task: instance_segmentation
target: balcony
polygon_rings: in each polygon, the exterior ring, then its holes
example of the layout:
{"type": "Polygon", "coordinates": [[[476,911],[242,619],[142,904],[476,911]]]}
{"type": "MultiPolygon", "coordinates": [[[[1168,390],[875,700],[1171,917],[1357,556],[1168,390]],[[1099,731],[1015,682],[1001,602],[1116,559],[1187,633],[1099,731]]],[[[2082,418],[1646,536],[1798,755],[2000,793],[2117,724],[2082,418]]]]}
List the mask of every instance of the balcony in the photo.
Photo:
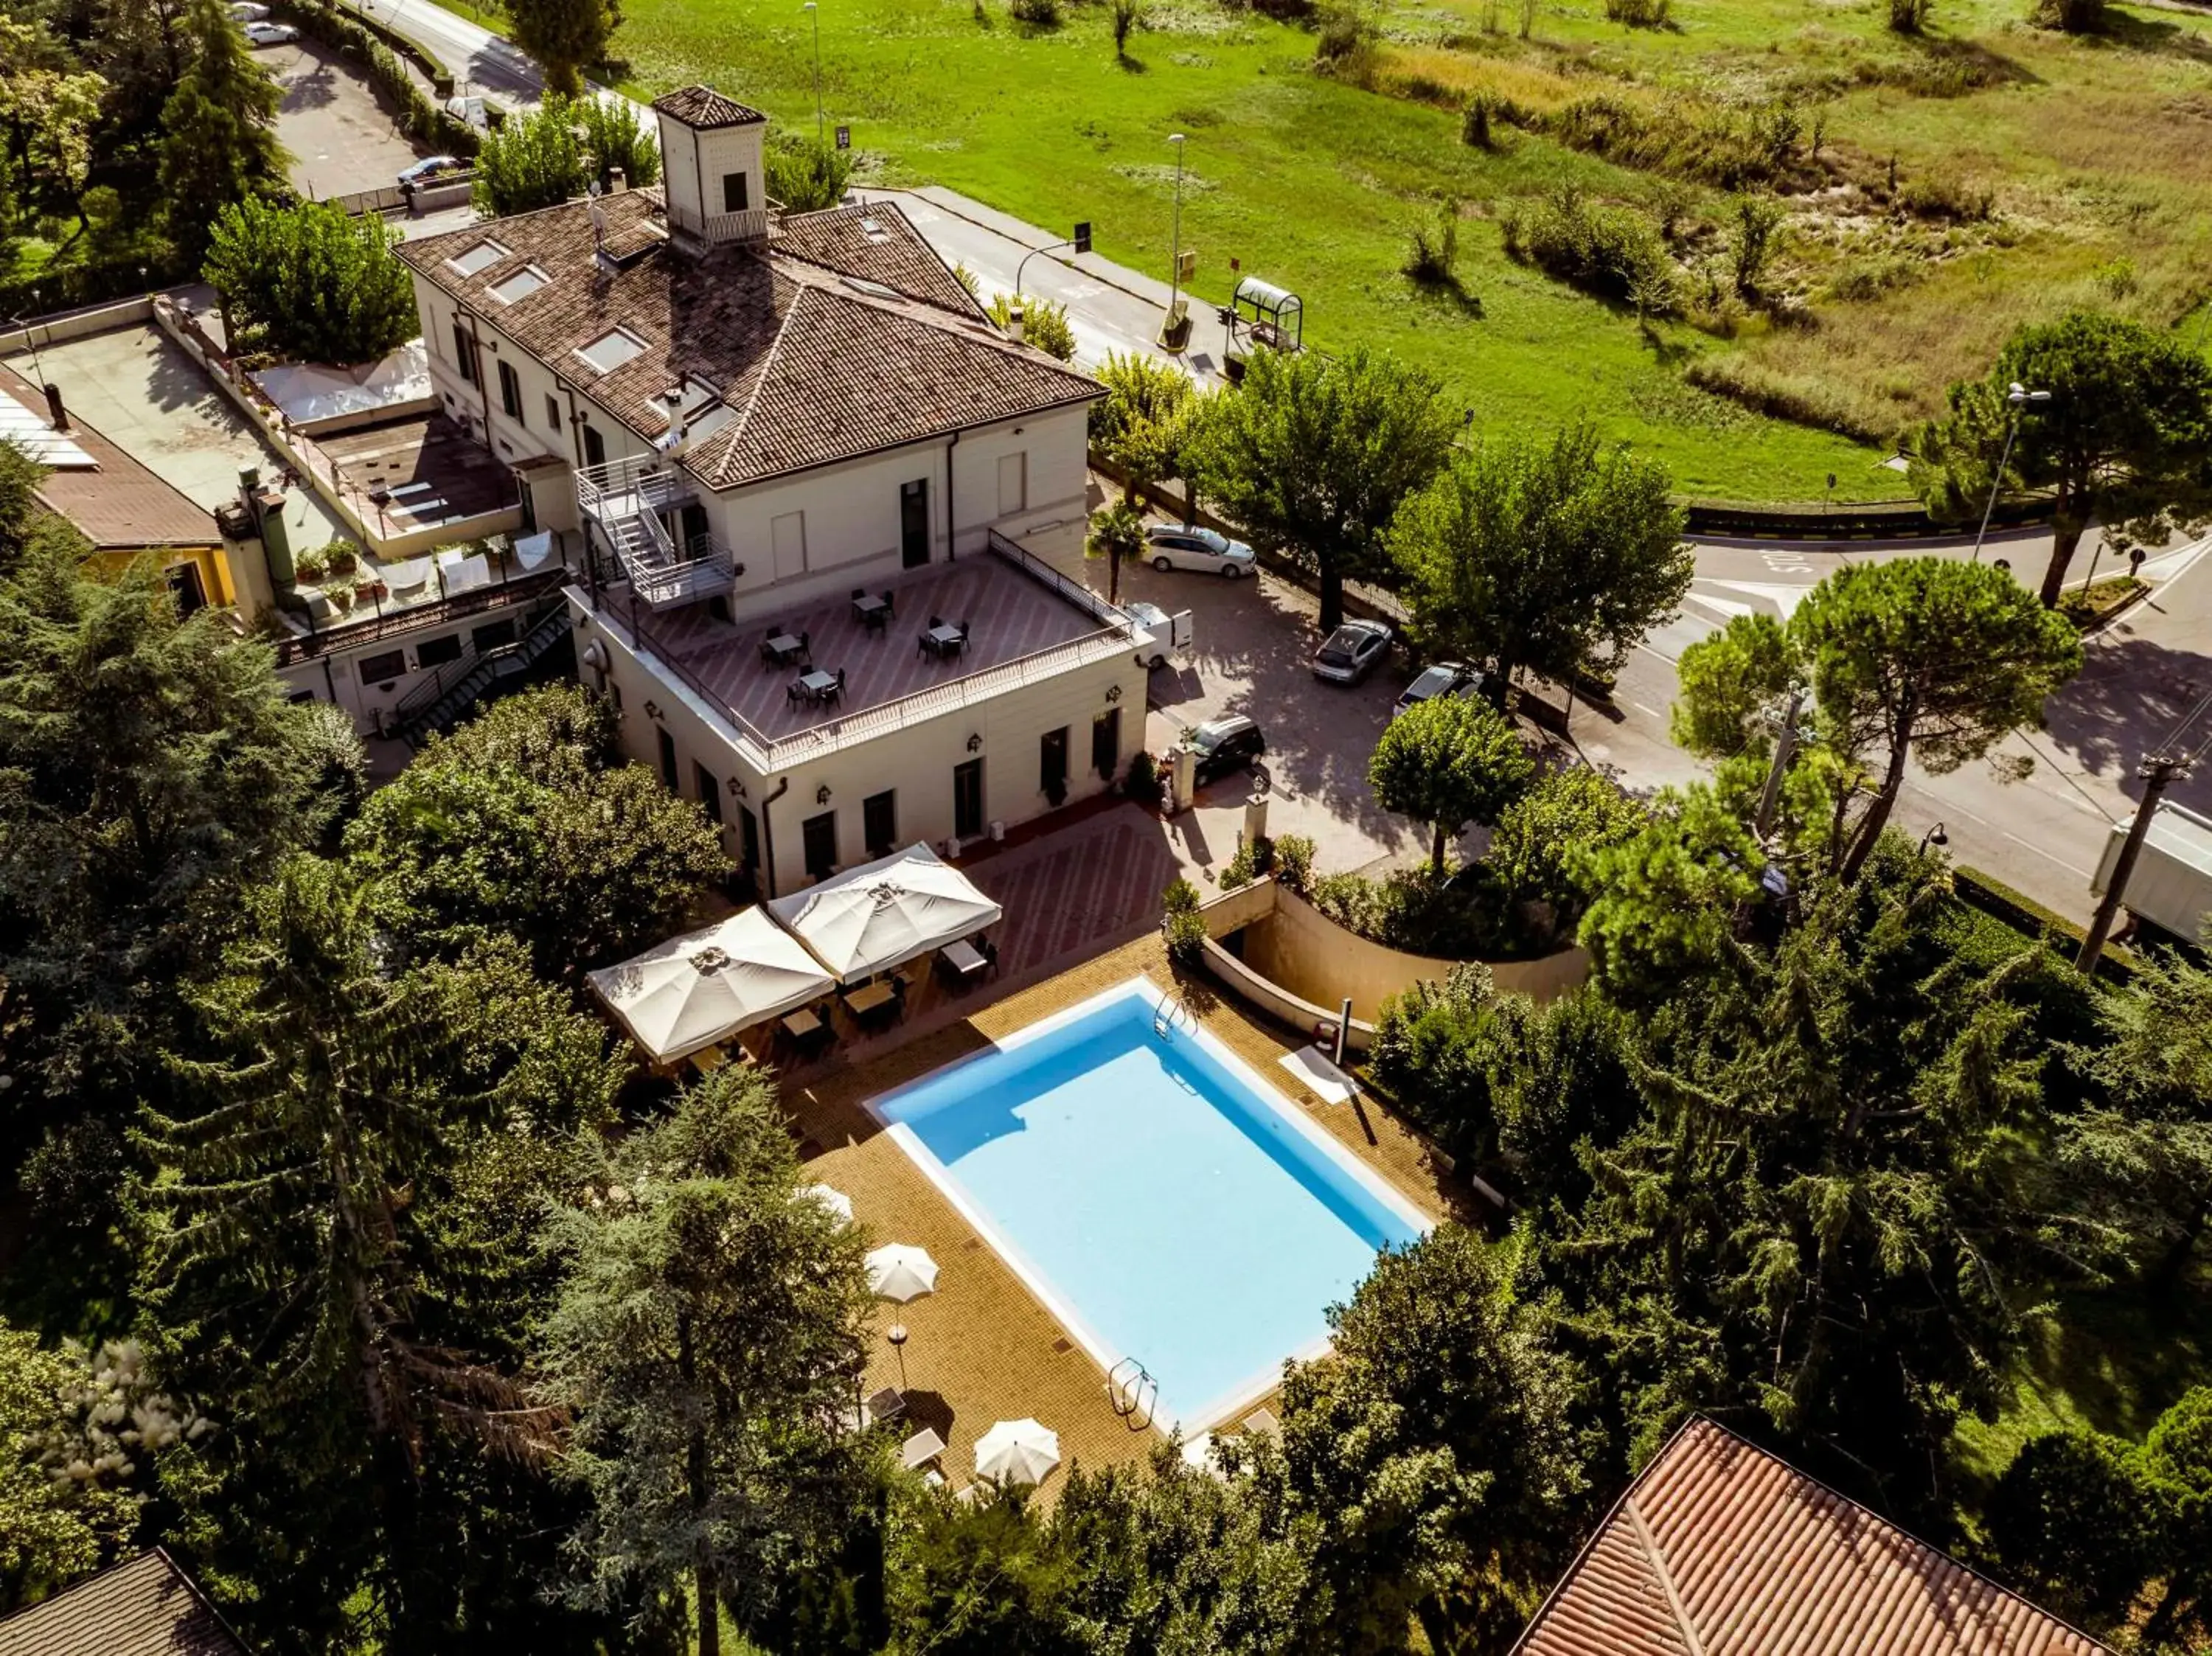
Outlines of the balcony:
{"type": "Polygon", "coordinates": [[[661,456],[635,457],[581,469],[574,475],[579,508],[619,561],[624,577],[640,600],[655,610],[697,603],[730,591],[734,582],[734,561],[727,548],[707,534],[694,535],[679,547],[673,540],[661,513],[692,500],[697,489],[687,472],[661,456]]]}
{"type": "Polygon", "coordinates": [[[764,240],[767,237],[769,215],[765,208],[740,211],[702,215],[672,202],[665,205],[666,220],[672,231],[708,243],[764,240]]]}

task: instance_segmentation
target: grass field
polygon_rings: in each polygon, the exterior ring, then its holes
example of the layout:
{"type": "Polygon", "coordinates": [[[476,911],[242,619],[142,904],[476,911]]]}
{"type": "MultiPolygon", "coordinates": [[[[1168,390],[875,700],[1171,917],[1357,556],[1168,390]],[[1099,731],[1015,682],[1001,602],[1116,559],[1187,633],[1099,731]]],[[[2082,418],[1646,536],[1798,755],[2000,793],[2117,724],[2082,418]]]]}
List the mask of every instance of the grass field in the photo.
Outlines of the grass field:
{"type": "MultiPolygon", "coordinates": [[[[1065,3],[1057,28],[1014,22],[1000,0],[823,0],[821,96],[880,182],[941,182],[1041,225],[1092,219],[1102,252],[1146,270],[1164,266],[1174,181],[1169,132],[1188,135],[1184,244],[1198,250],[1201,299],[1226,299],[1231,259],[1305,296],[1310,340],[1330,349],[1366,342],[1435,367],[1487,429],[1542,429],[1583,413],[1666,461],[1686,494],[1759,500],[1816,499],[1894,499],[1902,488],[1871,437],[1934,405],[1949,376],[1977,368],[2013,320],[2087,295],[2169,321],[2186,308],[2211,245],[2212,35],[2196,19],[2142,11],[2115,39],[2087,45],[2006,24],[2017,5],[1940,0],[1936,20],[1973,42],[1931,46],[1889,37],[1866,0],[1683,0],[1667,31],[1607,25],[1599,3],[1538,4],[1525,42],[1514,10],[1487,34],[1481,0],[1392,0],[1377,47],[1349,79],[1315,72],[1313,33],[1205,0],[1158,0],[1119,63],[1103,4],[1065,3]],[[1729,340],[1670,322],[1647,331],[1628,314],[1505,258],[1496,212],[1569,182],[1602,199],[1646,203],[1671,185],[1523,130],[1489,154],[1460,143],[1458,106],[1474,87],[1502,87],[1525,104],[1597,87],[1666,106],[1745,110],[1779,99],[1825,113],[1826,152],[1846,176],[1888,165],[1953,189],[1996,188],[1996,221],[1930,231],[1803,203],[1780,277],[1814,302],[1820,325],[1771,331],[1753,317],[1729,340]],[[1459,290],[1421,291],[1400,273],[1407,231],[1446,197],[1463,203],[1459,290]],[[1955,63],[1987,82],[1959,97],[1916,91],[1923,62],[1955,63]],[[1881,297],[1853,304],[1823,298],[1843,271],[1865,266],[1881,297]],[[1820,415],[1832,430],[1752,413],[1742,400],[1820,415]]],[[[795,124],[814,112],[810,18],[790,0],[629,0],[618,43],[640,94],[703,78],[795,124]]],[[[1717,211],[1717,192],[1696,189],[1693,211],[1717,211]]]]}

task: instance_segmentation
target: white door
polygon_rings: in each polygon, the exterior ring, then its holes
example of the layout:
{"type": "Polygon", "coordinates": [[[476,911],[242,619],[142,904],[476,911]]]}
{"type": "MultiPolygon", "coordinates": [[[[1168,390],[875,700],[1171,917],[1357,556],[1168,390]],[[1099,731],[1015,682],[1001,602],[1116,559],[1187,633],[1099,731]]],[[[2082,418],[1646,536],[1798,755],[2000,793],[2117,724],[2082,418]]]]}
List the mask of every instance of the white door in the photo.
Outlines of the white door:
{"type": "Polygon", "coordinates": [[[1026,509],[1026,452],[1000,457],[999,463],[999,495],[998,515],[1002,518],[1018,513],[1026,509]]]}
{"type": "Polygon", "coordinates": [[[780,579],[804,573],[806,567],[806,558],[804,512],[779,515],[771,521],[771,534],[775,576],[780,579]]]}

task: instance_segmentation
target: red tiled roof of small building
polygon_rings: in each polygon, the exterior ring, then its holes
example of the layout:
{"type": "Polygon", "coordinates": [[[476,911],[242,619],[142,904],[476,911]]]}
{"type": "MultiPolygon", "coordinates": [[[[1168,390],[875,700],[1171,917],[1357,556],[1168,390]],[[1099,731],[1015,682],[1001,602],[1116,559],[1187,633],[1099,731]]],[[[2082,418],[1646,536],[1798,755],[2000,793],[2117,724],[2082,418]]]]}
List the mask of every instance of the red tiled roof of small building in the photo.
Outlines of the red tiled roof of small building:
{"type": "Polygon", "coordinates": [[[2109,1656],[2107,1647],[1780,1459],[1708,1420],[1691,1420],[1639,1476],[1546,1602],[1515,1648],[1515,1656],[2109,1656]]]}

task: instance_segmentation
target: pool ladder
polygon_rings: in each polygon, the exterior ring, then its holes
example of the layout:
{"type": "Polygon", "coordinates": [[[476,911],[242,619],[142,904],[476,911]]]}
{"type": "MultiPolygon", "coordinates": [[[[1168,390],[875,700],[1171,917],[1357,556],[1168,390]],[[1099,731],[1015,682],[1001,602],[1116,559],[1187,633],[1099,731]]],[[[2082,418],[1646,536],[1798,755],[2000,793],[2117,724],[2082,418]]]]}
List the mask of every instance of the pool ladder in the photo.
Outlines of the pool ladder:
{"type": "Polygon", "coordinates": [[[1153,1026],[1156,1035],[1164,1040],[1172,1040],[1178,1017],[1194,1029],[1197,1026],[1196,1016],[1177,998],[1164,993],[1156,1007],[1153,1026]]]}
{"type": "Polygon", "coordinates": [[[1110,1407],[1135,1430],[1149,1429],[1156,1415],[1158,1394],[1158,1383],[1143,1364],[1133,1356],[1125,1356],[1115,1364],[1107,1376],[1106,1391],[1110,1407]]]}

